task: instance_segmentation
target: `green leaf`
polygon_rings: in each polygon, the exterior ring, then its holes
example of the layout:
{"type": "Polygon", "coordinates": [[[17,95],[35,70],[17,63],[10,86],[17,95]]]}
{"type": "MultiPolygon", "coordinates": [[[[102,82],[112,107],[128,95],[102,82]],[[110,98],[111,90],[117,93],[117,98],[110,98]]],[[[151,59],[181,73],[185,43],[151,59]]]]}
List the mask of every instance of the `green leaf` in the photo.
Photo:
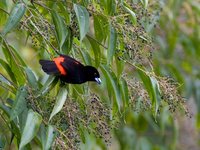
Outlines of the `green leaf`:
{"type": "Polygon", "coordinates": [[[108,15],[113,15],[115,13],[116,9],[116,1],[114,0],[103,0],[99,2],[102,4],[100,5],[104,6],[105,10],[108,15]]]}
{"type": "Polygon", "coordinates": [[[80,51],[84,61],[86,65],[92,65],[91,57],[90,56],[88,52],[86,51],[80,51]]]}
{"type": "Polygon", "coordinates": [[[136,24],[137,20],[136,15],[132,10],[127,7],[128,6],[123,5],[124,9],[131,15],[131,19],[134,25],[136,24]]]}
{"type": "Polygon", "coordinates": [[[5,35],[13,29],[18,25],[21,19],[25,13],[26,8],[24,3],[17,3],[13,8],[7,21],[6,24],[3,29],[2,34],[5,35]]]}
{"type": "Polygon", "coordinates": [[[6,83],[5,84],[10,86],[10,82],[2,75],[0,73],[0,82],[6,83]]]}
{"type": "MultiPolygon", "coordinates": [[[[168,64],[165,66],[167,66],[171,74],[176,78],[179,83],[184,83],[185,81],[185,80],[182,73],[181,74],[180,68],[175,66],[172,64],[168,64]]],[[[183,88],[182,86],[181,88],[183,88]]]]}
{"type": "Polygon", "coordinates": [[[45,94],[46,93],[56,85],[58,81],[58,80],[59,79],[54,76],[49,76],[46,81],[45,83],[41,89],[38,93],[39,94],[35,97],[38,97],[45,94]]]}
{"type": "Polygon", "coordinates": [[[24,129],[27,117],[29,109],[28,111],[28,108],[26,108],[22,111],[23,112],[19,114],[18,117],[18,122],[20,129],[21,134],[22,133],[24,129]]]}
{"type": "Polygon", "coordinates": [[[108,18],[104,17],[106,16],[100,15],[95,15],[93,16],[94,18],[94,27],[95,35],[96,39],[100,42],[105,41],[109,35],[109,25],[108,18]]]}
{"type": "Polygon", "coordinates": [[[117,105],[118,110],[120,111],[120,108],[122,103],[121,99],[120,90],[117,82],[116,77],[114,73],[110,71],[110,69],[106,66],[101,65],[101,70],[105,77],[106,77],[107,87],[107,88],[111,88],[112,94],[113,92],[112,96],[114,96],[114,99],[117,105]]]}
{"type": "Polygon", "coordinates": [[[128,87],[127,83],[124,78],[121,78],[120,81],[120,90],[122,94],[123,105],[125,109],[128,105],[129,103],[129,96],[128,87]]]}
{"type": "Polygon", "coordinates": [[[12,85],[14,84],[11,82],[1,74],[0,75],[0,84],[7,88],[9,90],[7,92],[11,91],[11,92],[15,93],[16,91],[16,90],[12,85]]]}
{"type": "Polygon", "coordinates": [[[22,66],[26,66],[22,59],[18,54],[14,48],[10,45],[8,45],[8,44],[4,42],[3,52],[8,63],[12,71],[17,79],[17,83],[18,81],[19,85],[23,85],[25,82],[25,78],[24,74],[23,70],[24,71],[22,66]]]}
{"type": "Polygon", "coordinates": [[[115,53],[116,47],[117,35],[116,31],[114,27],[112,27],[111,23],[110,26],[110,32],[108,44],[107,58],[107,62],[109,65],[112,61],[113,57],[115,53]]]}
{"type": "Polygon", "coordinates": [[[93,39],[89,37],[88,38],[88,39],[92,48],[94,54],[96,67],[98,67],[100,64],[100,57],[101,59],[100,55],[101,56],[99,44],[93,39]]]}
{"type": "Polygon", "coordinates": [[[48,126],[46,136],[46,140],[45,145],[42,146],[44,146],[43,149],[45,150],[49,150],[51,147],[53,143],[55,137],[54,130],[53,126],[49,125],[48,126]]]}
{"type": "Polygon", "coordinates": [[[42,117],[37,113],[32,110],[29,110],[28,113],[27,118],[22,134],[21,140],[19,145],[19,149],[21,149],[33,139],[36,135],[39,129],[40,125],[42,121],[42,117]]]}
{"type": "Polygon", "coordinates": [[[117,55],[115,58],[115,60],[117,71],[117,77],[120,78],[124,70],[124,68],[125,62],[119,59],[117,55]]]}
{"type": "Polygon", "coordinates": [[[161,98],[161,93],[160,88],[158,82],[155,77],[150,77],[150,79],[152,87],[152,94],[153,92],[152,97],[152,103],[154,107],[155,111],[155,116],[157,116],[158,109],[160,104],[161,98]]]}
{"type": "Polygon", "coordinates": [[[64,52],[66,51],[66,40],[68,35],[68,31],[64,22],[63,18],[55,11],[51,11],[53,22],[55,26],[56,35],[59,45],[61,51],[64,52]]]}
{"type": "Polygon", "coordinates": [[[76,18],[77,16],[80,32],[80,40],[82,41],[85,36],[89,30],[89,14],[85,7],[81,6],[77,4],[74,4],[74,9],[76,14],[76,18]]]}
{"type": "Polygon", "coordinates": [[[0,109],[3,110],[4,113],[9,117],[11,113],[11,111],[10,107],[6,105],[1,102],[0,103],[0,109]]]}
{"type": "Polygon", "coordinates": [[[57,96],[55,105],[54,106],[53,110],[50,116],[49,121],[51,120],[53,116],[57,114],[62,108],[64,104],[67,99],[67,96],[68,92],[65,86],[64,86],[62,87],[61,87],[57,96]]]}
{"type": "Polygon", "coordinates": [[[51,147],[53,143],[55,137],[55,133],[54,133],[55,131],[53,127],[54,126],[49,125],[46,127],[43,125],[41,125],[40,130],[40,138],[42,145],[42,150],[49,150],[51,147]]]}
{"type": "Polygon", "coordinates": [[[15,58],[20,64],[21,65],[25,67],[27,66],[26,63],[25,63],[23,58],[21,57],[16,49],[10,45],[10,49],[11,48],[13,53],[15,56],[15,58]]]}
{"type": "Polygon", "coordinates": [[[6,71],[10,77],[10,78],[13,82],[17,84],[17,81],[14,74],[11,69],[9,65],[2,59],[0,59],[0,63],[6,71]]]}
{"type": "Polygon", "coordinates": [[[145,9],[147,8],[148,4],[148,0],[140,0],[140,1],[143,5],[145,9]]]}
{"type": "Polygon", "coordinates": [[[158,108],[161,100],[161,93],[158,82],[155,77],[151,77],[147,75],[143,72],[139,70],[138,71],[138,72],[147,91],[150,97],[152,104],[154,111],[153,109],[154,115],[154,117],[157,117],[158,108]]]}
{"type": "MultiPolygon", "coordinates": [[[[4,23],[5,25],[5,23],[7,19],[7,13],[6,13],[2,11],[1,10],[0,24],[1,27],[4,23]]],[[[8,6],[8,1],[6,0],[1,0],[0,7],[1,9],[6,10],[7,10],[8,6]]]]}
{"type": "Polygon", "coordinates": [[[107,35],[107,31],[106,33],[104,28],[105,24],[106,22],[107,24],[107,20],[99,15],[94,15],[94,26],[95,36],[98,41],[100,42],[104,41],[102,40],[105,39],[107,35]]]}
{"type": "Polygon", "coordinates": [[[26,110],[27,105],[26,107],[26,99],[28,95],[28,92],[26,87],[23,86],[19,88],[17,92],[15,102],[14,100],[14,105],[12,107],[10,116],[10,120],[12,120],[18,116],[25,108],[26,110]]]}
{"type": "Polygon", "coordinates": [[[30,85],[31,86],[35,89],[37,90],[38,89],[38,85],[37,80],[33,72],[30,68],[25,68],[25,70],[27,77],[28,82],[30,85]]]}
{"type": "Polygon", "coordinates": [[[5,135],[1,135],[0,138],[0,148],[2,149],[6,149],[4,148],[6,144],[6,136],[5,135]]]}

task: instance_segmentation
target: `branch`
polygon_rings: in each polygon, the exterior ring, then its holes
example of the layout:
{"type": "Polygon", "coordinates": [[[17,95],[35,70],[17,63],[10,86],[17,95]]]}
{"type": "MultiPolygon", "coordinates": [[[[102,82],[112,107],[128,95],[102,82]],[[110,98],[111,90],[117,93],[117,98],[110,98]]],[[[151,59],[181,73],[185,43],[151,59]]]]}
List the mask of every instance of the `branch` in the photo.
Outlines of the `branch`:
{"type": "Polygon", "coordinates": [[[108,49],[108,47],[107,47],[97,40],[91,36],[87,34],[86,36],[91,39],[92,39],[101,46],[106,49],[108,49]]]}

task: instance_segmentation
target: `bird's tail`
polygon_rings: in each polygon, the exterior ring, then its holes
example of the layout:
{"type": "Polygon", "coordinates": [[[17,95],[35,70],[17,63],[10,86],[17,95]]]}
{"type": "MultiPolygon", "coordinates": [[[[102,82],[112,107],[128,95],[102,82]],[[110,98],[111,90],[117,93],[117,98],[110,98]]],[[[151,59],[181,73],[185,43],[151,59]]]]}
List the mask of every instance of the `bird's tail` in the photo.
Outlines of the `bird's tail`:
{"type": "Polygon", "coordinates": [[[40,60],[39,63],[41,64],[43,71],[50,75],[55,74],[59,74],[59,71],[57,67],[55,62],[54,61],[46,60],[40,60]]]}

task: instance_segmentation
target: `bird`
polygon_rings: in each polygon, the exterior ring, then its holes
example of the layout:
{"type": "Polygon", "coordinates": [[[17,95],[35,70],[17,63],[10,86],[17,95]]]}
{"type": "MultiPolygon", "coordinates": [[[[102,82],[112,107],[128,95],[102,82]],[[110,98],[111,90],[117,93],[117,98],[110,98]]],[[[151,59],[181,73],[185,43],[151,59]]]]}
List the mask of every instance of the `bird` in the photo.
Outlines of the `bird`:
{"type": "Polygon", "coordinates": [[[86,65],[85,67],[82,63],[67,55],[59,54],[59,56],[54,58],[52,59],[54,60],[39,60],[39,62],[41,65],[44,72],[50,75],[58,76],[62,83],[76,84],[80,84],[84,83],[88,81],[93,81],[99,83],[97,84],[101,84],[101,82],[100,75],[98,71],[95,67],[86,65]]]}

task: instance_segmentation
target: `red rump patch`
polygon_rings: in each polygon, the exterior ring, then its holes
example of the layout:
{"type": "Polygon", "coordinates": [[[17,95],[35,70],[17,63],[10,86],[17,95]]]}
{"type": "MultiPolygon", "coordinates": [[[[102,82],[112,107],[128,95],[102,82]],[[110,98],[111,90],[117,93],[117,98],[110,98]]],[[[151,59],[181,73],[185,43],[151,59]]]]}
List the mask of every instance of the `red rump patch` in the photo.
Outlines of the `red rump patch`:
{"type": "Polygon", "coordinates": [[[54,58],[53,60],[55,63],[57,67],[61,74],[62,75],[66,75],[67,73],[61,64],[63,61],[64,63],[64,57],[61,56],[61,57],[54,58]]]}

